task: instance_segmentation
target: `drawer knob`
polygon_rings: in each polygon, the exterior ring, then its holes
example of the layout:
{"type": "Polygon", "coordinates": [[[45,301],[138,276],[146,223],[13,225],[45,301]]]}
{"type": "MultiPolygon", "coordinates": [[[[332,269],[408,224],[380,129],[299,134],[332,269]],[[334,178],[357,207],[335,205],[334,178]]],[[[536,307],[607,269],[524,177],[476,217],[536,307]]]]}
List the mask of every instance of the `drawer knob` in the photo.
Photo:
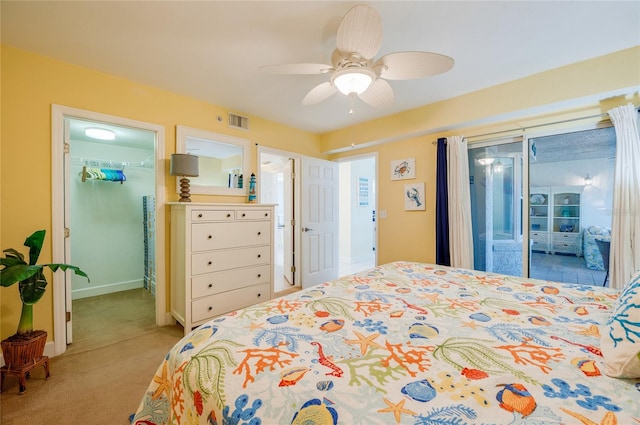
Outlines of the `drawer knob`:
{"type": "Polygon", "coordinates": [[[226,217],[229,218],[231,217],[231,215],[229,212],[226,217]]]}
{"type": "Polygon", "coordinates": [[[256,233],[259,235],[257,236],[261,235],[261,232],[256,233]]]}
{"type": "Polygon", "coordinates": [[[261,258],[261,254],[258,254],[257,257],[260,258],[261,258]]]}
{"type": "Polygon", "coordinates": [[[214,309],[212,308],[214,307],[210,306],[208,307],[208,311],[210,311],[214,309]]]}
{"type": "Polygon", "coordinates": [[[260,278],[261,278],[261,274],[258,274],[257,277],[260,278]]]}
{"type": "Polygon", "coordinates": [[[265,217],[268,217],[268,213],[265,213],[265,217]]]}
{"type": "Polygon", "coordinates": [[[212,235],[208,235],[208,239],[212,239],[212,235]]]}
{"type": "Polygon", "coordinates": [[[259,293],[257,294],[258,298],[261,297],[261,293],[259,293]]]}
{"type": "Polygon", "coordinates": [[[213,284],[211,283],[209,283],[208,286],[208,288],[212,288],[213,284]]]}
{"type": "Polygon", "coordinates": [[[246,213],[244,213],[243,212],[242,217],[245,217],[246,215],[246,213]]]}
{"type": "Polygon", "coordinates": [[[208,265],[212,265],[212,261],[208,261],[207,265],[208,263],[208,265]]]}
{"type": "Polygon", "coordinates": [[[202,218],[203,216],[201,212],[199,215],[198,213],[198,218],[202,218]]]}

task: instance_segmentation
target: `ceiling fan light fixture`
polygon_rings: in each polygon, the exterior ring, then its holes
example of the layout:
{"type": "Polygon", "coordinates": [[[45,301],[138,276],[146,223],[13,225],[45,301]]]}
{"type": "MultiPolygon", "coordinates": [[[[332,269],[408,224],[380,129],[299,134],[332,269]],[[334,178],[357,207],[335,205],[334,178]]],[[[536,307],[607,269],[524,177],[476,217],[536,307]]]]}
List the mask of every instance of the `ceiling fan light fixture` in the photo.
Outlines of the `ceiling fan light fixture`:
{"type": "Polygon", "coordinates": [[[331,79],[333,85],[342,93],[346,95],[354,94],[359,95],[368,89],[375,77],[375,75],[371,70],[364,68],[357,68],[353,69],[348,69],[340,70],[334,73],[331,79]]]}

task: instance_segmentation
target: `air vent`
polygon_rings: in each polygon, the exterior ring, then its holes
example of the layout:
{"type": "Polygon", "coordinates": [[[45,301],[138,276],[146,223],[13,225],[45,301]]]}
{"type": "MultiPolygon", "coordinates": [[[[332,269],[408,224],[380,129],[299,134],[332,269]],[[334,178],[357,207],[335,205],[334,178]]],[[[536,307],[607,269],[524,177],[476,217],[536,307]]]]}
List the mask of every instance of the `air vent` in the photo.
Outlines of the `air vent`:
{"type": "Polygon", "coordinates": [[[246,117],[241,116],[230,113],[228,115],[228,126],[230,127],[247,130],[249,129],[249,119],[246,117]]]}

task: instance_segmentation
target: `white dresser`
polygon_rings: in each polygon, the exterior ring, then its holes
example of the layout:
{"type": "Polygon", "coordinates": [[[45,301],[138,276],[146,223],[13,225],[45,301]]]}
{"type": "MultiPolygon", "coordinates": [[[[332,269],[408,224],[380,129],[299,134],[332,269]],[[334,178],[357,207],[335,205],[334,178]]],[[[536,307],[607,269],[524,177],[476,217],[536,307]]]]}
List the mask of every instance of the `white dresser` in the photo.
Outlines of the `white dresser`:
{"type": "Polygon", "coordinates": [[[171,203],[171,312],[174,318],[184,326],[185,334],[195,327],[219,315],[270,299],[273,279],[273,228],[274,206],[262,204],[171,203]]]}

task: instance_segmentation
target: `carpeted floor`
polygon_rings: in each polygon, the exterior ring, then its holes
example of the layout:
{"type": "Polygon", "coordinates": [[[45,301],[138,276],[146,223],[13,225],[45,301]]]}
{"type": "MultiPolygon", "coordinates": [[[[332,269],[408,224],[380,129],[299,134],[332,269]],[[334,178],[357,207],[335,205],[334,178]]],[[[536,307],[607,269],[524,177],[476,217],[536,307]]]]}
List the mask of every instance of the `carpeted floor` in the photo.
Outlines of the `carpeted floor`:
{"type": "Polygon", "coordinates": [[[82,424],[109,425],[128,424],[128,416],[135,411],[160,362],[167,352],[184,335],[180,326],[155,327],[154,299],[141,289],[119,293],[74,301],[73,307],[74,323],[74,341],[64,354],[50,359],[51,378],[45,381],[43,368],[36,368],[27,382],[27,392],[18,396],[18,383],[14,377],[7,377],[1,398],[0,423],[4,425],[78,425],[82,424]]]}

